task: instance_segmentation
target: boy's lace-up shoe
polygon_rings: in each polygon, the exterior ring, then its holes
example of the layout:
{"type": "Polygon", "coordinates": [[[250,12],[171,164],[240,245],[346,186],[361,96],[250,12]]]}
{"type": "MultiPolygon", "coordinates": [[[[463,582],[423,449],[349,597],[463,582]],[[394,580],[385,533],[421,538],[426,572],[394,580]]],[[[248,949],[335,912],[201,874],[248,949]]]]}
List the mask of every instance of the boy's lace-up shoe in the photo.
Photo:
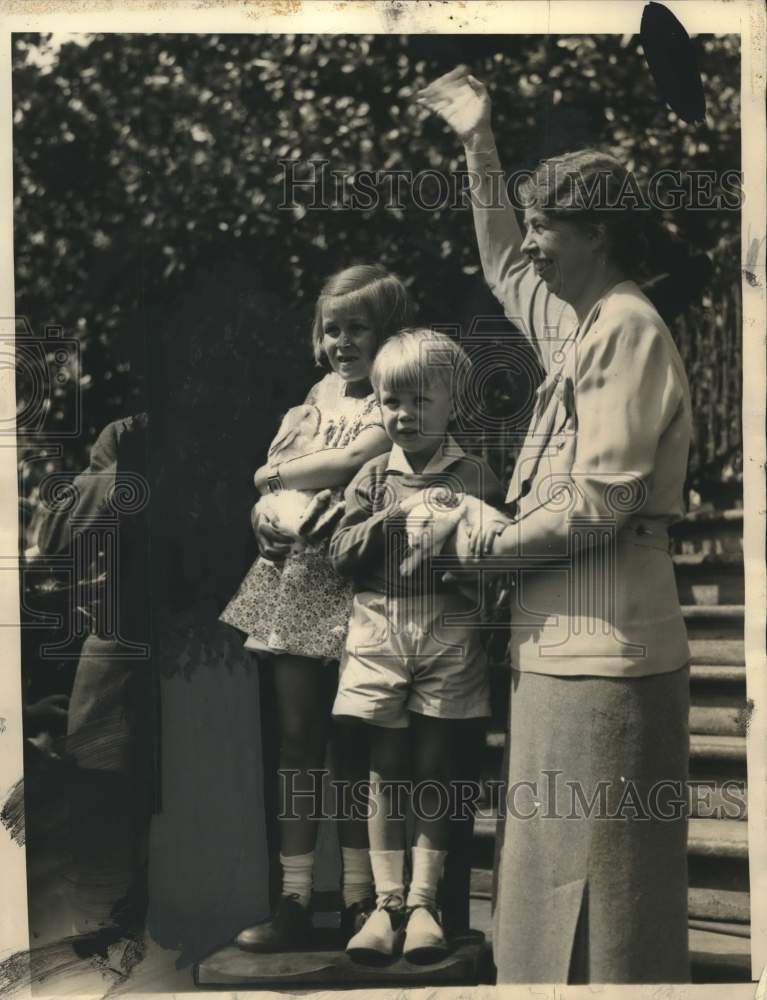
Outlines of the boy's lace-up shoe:
{"type": "Polygon", "coordinates": [[[356,933],[360,931],[369,917],[376,907],[375,898],[371,896],[351,904],[342,910],[340,924],[340,930],[341,940],[346,944],[356,933]]]}
{"type": "Polygon", "coordinates": [[[406,913],[402,896],[392,895],[384,900],[383,904],[372,911],[361,928],[349,941],[345,950],[353,960],[369,964],[381,964],[393,958],[400,950],[404,936],[406,913]]]}
{"type": "Polygon", "coordinates": [[[408,908],[403,954],[406,959],[415,964],[429,964],[441,961],[448,953],[449,949],[436,908],[428,906],[420,905],[408,908]]]}
{"type": "Polygon", "coordinates": [[[299,950],[306,948],[308,944],[311,930],[311,922],[309,912],[299,901],[299,897],[295,894],[281,896],[272,915],[265,921],[242,930],[235,938],[235,944],[243,950],[266,953],[299,950]]]}

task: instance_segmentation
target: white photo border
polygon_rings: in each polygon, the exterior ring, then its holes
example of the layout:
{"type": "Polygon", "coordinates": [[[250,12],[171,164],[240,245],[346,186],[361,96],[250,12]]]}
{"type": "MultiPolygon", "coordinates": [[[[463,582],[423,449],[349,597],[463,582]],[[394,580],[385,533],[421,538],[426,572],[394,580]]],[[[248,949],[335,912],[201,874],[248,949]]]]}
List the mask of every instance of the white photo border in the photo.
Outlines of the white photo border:
{"type": "MultiPolygon", "coordinates": [[[[604,0],[447,0],[428,4],[414,0],[335,2],[331,0],[209,0],[196,3],[89,0],[5,0],[0,19],[0,148],[6,151],[0,160],[0,320],[5,333],[14,316],[11,58],[11,35],[18,32],[255,33],[363,33],[635,34],[646,3],[636,0],[611,3],[604,0]]],[[[767,16],[764,0],[666,0],[665,5],[691,33],[732,33],[741,35],[742,163],[745,196],[742,217],[742,268],[755,277],[753,284],[743,276],[743,387],[745,628],[747,696],[753,704],[748,733],[748,824],[750,871],[752,979],[767,993],[767,658],[765,654],[767,575],[765,569],[766,499],[765,484],[765,402],[767,395],[765,221],[767,161],[765,150],[765,47],[767,16]]],[[[0,603],[3,626],[0,630],[0,790],[3,800],[22,774],[22,732],[20,655],[17,557],[18,528],[16,449],[13,437],[5,437],[0,448],[0,603]]],[[[736,999],[755,997],[755,983],[731,985],[576,987],[567,986],[440,988],[439,1000],[489,996],[550,998],[588,996],[736,999]]],[[[0,961],[28,948],[25,852],[3,828],[0,834],[0,961]]],[[[13,421],[16,410],[13,358],[0,358],[0,421],[13,421]]],[[[379,990],[382,1000],[412,992],[379,990]]],[[[349,1000],[368,991],[346,991],[349,1000]]]]}

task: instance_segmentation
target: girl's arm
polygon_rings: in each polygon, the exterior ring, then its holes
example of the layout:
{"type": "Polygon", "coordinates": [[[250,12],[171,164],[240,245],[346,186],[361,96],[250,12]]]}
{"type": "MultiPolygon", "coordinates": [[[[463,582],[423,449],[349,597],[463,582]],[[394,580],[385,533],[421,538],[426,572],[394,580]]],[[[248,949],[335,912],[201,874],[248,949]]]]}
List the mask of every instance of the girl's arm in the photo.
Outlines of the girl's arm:
{"type": "Polygon", "coordinates": [[[353,442],[344,448],[326,449],[303,456],[259,468],[254,477],[255,486],[261,493],[267,489],[267,481],[271,476],[278,475],[282,488],[310,490],[346,485],[367,461],[391,449],[391,442],[381,426],[372,426],[360,432],[353,442]]]}

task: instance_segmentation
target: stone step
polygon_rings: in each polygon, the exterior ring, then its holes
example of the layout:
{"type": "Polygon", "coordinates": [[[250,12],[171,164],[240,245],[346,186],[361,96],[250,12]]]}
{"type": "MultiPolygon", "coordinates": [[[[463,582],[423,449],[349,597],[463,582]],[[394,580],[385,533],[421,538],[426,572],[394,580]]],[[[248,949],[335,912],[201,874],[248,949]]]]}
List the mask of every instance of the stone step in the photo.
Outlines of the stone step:
{"type": "MultiPolygon", "coordinates": [[[[690,887],[688,895],[688,905],[691,922],[720,924],[720,930],[725,926],[730,928],[730,933],[745,937],[750,934],[750,913],[748,892],[723,889],[716,889],[690,887]]],[[[491,900],[493,874],[491,870],[480,868],[471,868],[471,899],[491,900]]],[[[484,926],[480,929],[486,932],[484,926]]]]}
{"type": "Polygon", "coordinates": [[[748,862],[748,833],[747,824],[729,819],[691,819],[689,823],[688,846],[688,854],[706,858],[714,857],[748,862]]]}
{"type": "Polygon", "coordinates": [[[716,933],[720,933],[747,939],[751,937],[751,928],[750,923],[740,923],[721,921],[691,918],[688,922],[690,929],[703,930],[716,933]]]}
{"type": "MultiPolygon", "coordinates": [[[[703,819],[722,818],[743,822],[748,819],[748,790],[745,778],[728,773],[723,775],[714,770],[692,775],[687,781],[687,800],[690,817],[703,819]]],[[[489,783],[497,777],[486,773],[480,776],[482,790],[478,800],[478,808],[487,810],[500,800],[497,786],[489,783]]]]}
{"type": "Polygon", "coordinates": [[[735,736],[692,734],[690,738],[690,762],[711,761],[730,764],[744,764],[746,760],[746,739],[741,736],[735,736]]]}
{"type": "Polygon", "coordinates": [[[682,612],[686,622],[729,622],[742,623],[744,619],[744,605],[739,603],[730,605],[682,605],[682,612]]]}
{"type": "Polygon", "coordinates": [[[742,560],[734,560],[729,561],[707,558],[701,553],[674,556],[676,582],[680,602],[684,605],[732,605],[743,604],[745,600],[745,582],[742,560]]]}
{"type": "MultiPolygon", "coordinates": [[[[750,982],[750,928],[746,925],[729,924],[725,922],[714,922],[690,920],[691,977],[694,982],[750,982]]],[[[471,927],[483,932],[489,944],[492,940],[492,913],[490,900],[489,896],[471,898],[471,927]]]]}
{"type": "Polygon", "coordinates": [[[730,921],[748,924],[750,920],[750,900],[748,891],[714,887],[691,887],[688,892],[688,913],[691,918],[719,921],[730,921]]]}
{"type": "Polygon", "coordinates": [[[720,686],[730,688],[744,688],[744,698],[746,679],[745,664],[711,664],[691,663],[690,674],[691,685],[703,690],[713,686],[720,686]]]}
{"type": "Polygon", "coordinates": [[[689,938],[692,983],[730,982],[751,982],[750,939],[743,937],[694,927],[690,929],[689,938]]]}
{"type": "Polygon", "coordinates": [[[738,637],[722,638],[690,636],[689,642],[692,664],[707,665],[745,665],[745,651],[743,634],[738,637]]]}
{"type": "MultiPolygon", "coordinates": [[[[712,759],[719,761],[739,763],[746,762],[746,742],[743,736],[714,735],[693,733],[690,738],[690,754],[691,760],[712,759]]],[[[485,744],[487,749],[496,752],[502,752],[505,745],[506,735],[503,731],[493,730],[486,733],[485,744]]]]}
{"type": "Polygon", "coordinates": [[[713,604],[687,604],[682,606],[682,611],[688,634],[688,638],[698,640],[728,639],[729,640],[742,639],[744,634],[744,604],[717,605],[713,604]]]}
{"type": "Polygon", "coordinates": [[[691,817],[704,819],[720,817],[744,822],[748,817],[747,785],[745,779],[730,778],[706,780],[695,776],[688,780],[688,800],[691,817]]]}
{"type": "MultiPolygon", "coordinates": [[[[732,819],[707,819],[693,818],[689,820],[688,845],[688,855],[707,858],[715,857],[729,860],[748,861],[747,824],[732,819]]],[[[475,839],[487,840],[495,838],[497,817],[480,809],[475,821],[475,839]]]]}
{"type": "MultiPolygon", "coordinates": [[[[690,733],[698,735],[746,736],[746,727],[747,709],[745,705],[745,699],[736,699],[742,703],[734,704],[701,703],[694,701],[690,708],[689,719],[690,733]]],[[[706,697],[698,692],[696,697],[702,700],[706,697]]],[[[705,699],[710,702],[711,698],[705,699]]]]}

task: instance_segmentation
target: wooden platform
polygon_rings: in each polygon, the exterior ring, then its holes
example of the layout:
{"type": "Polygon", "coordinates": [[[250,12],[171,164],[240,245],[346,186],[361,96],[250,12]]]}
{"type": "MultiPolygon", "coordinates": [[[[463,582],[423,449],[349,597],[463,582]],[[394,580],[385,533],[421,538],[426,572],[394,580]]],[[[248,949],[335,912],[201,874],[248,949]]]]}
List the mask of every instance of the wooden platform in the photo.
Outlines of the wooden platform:
{"type": "Polygon", "coordinates": [[[329,986],[340,988],[399,986],[425,987],[431,985],[473,985],[479,983],[483,966],[487,961],[484,933],[472,931],[453,940],[451,952],[443,961],[428,965],[415,965],[400,957],[385,966],[363,965],[352,961],[343,950],[332,947],[310,951],[257,954],[246,952],[234,946],[228,946],[212,954],[197,965],[194,971],[196,985],[203,988],[286,989],[314,986],[329,986]]]}

